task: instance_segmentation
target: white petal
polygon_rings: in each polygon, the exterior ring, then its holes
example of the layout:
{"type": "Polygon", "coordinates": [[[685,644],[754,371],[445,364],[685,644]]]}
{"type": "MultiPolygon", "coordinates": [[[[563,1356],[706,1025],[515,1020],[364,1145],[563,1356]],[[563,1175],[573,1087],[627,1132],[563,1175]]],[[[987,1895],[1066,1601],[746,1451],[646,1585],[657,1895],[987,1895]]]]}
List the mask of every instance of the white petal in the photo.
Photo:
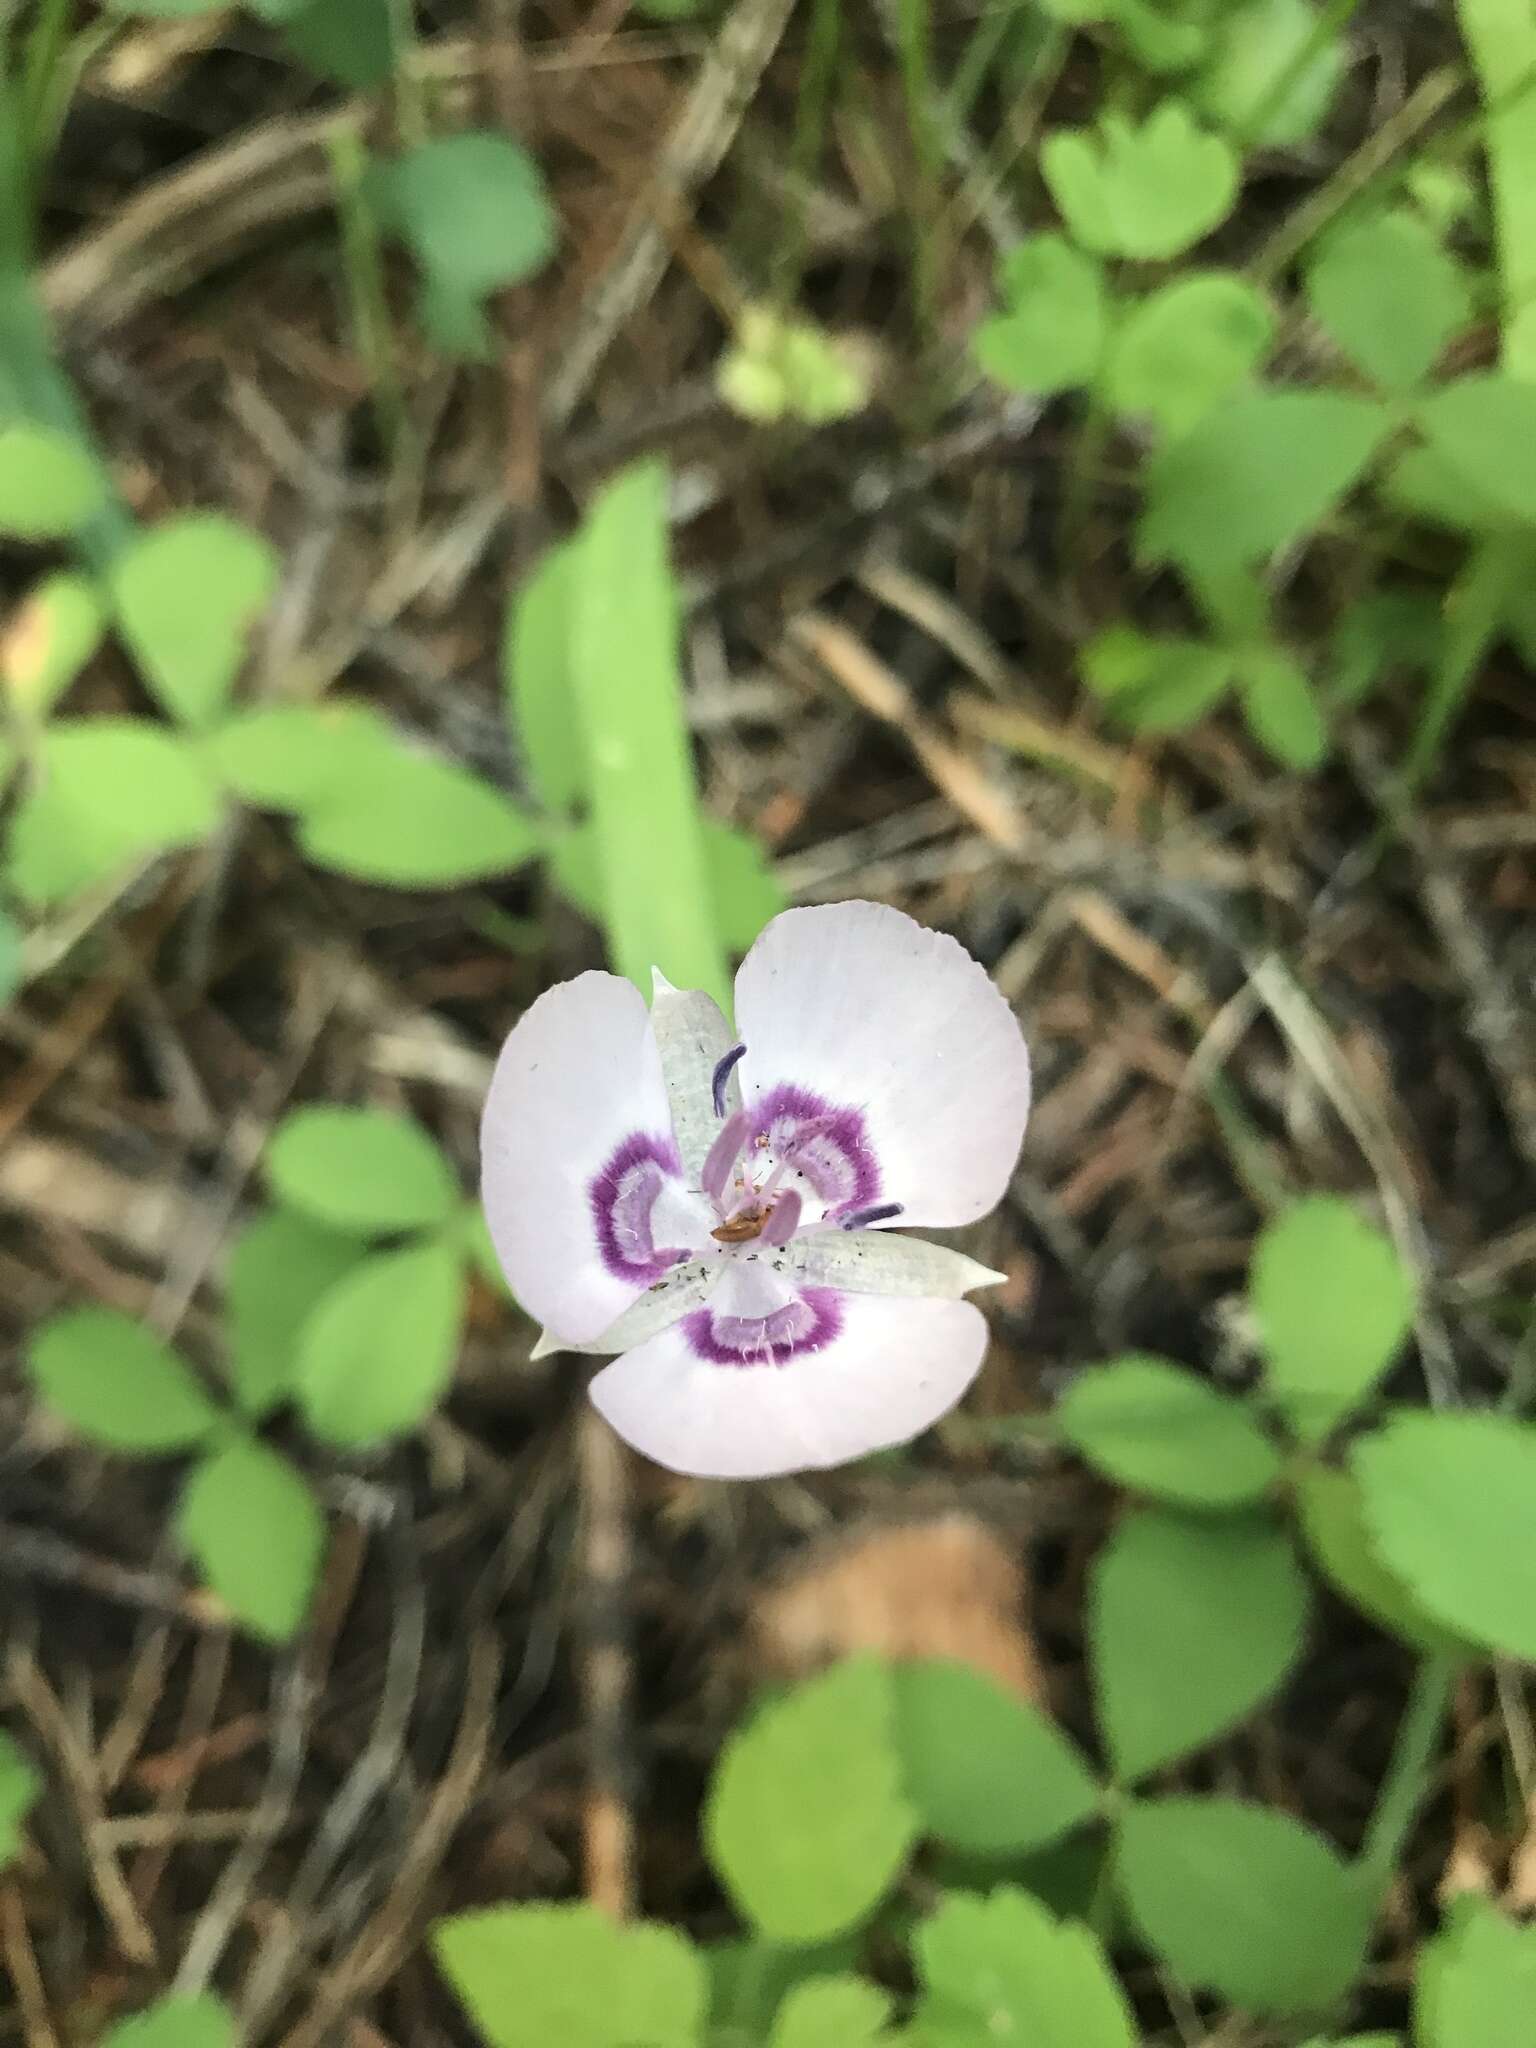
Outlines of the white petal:
{"type": "MultiPolygon", "coordinates": [[[[670,1105],[672,1126],[688,1186],[697,1188],[703,1163],[720,1125],[713,1106],[713,1078],[716,1067],[736,1042],[718,1005],[705,992],[676,990],[658,970],[653,970],[655,989],[651,1011],[652,1026],[659,1049],[664,1081],[670,1105]]],[[[740,1081],[734,1070],[726,1083],[726,1115],[740,1106],[740,1081]]]]}
{"type": "Polygon", "coordinates": [[[697,1259],[677,1266],[661,1281],[647,1289],[600,1334],[582,1343],[563,1341],[544,1329],[530,1357],[530,1362],[563,1351],[609,1356],[641,1345],[708,1299],[722,1271],[719,1259],[697,1259]]]}
{"type": "Polygon", "coordinates": [[[1029,1059],[1016,1017],[986,972],[953,938],[927,929],[890,906],[856,902],[786,911],[769,924],[746,957],[736,980],[736,1024],[747,1051],[742,1066],[745,1107],[777,1085],[795,1085],[823,1097],[831,1107],[860,1110],[880,1176],[878,1200],[903,1204],[902,1225],[952,1226],[975,1220],[1001,1199],[1017,1158],[1029,1106],[1029,1059]]]}
{"type": "Polygon", "coordinates": [[[779,1365],[716,1365],[697,1355],[681,1323],[616,1360],[596,1376],[590,1389],[594,1404],[621,1436],[655,1462],[684,1475],[718,1478],[759,1478],[834,1466],[912,1438],[950,1409],[974,1379],[986,1347],[985,1318],[968,1302],[848,1296],[841,1301],[841,1333],[825,1348],[779,1365]]]}
{"type": "Polygon", "coordinates": [[[1007,1277],[952,1249],[883,1230],[851,1231],[831,1229],[802,1232],[786,1248],[784,1271],[802,1284],[831,1286],[845,1290],[906,1297],[959,1298],[977,1288],[1000,1283],[1007,1277]]]}
{"type": "Polygon", "coordinates": [[[599,1248],[590,1201],[591,1184],[626,1138],[638,1132],[669,1143],[672,1131],[661,1066],[644,999],[630,981],[592,971],[545,992],[518,1021],[499,1056],[484,1110],[481,1131],[483,1197],[490,1234],[509,1284],[522,1305],[560,1340],[582,1343],[607,1327],[643,1289],[608,1270],[599,1248]]]}

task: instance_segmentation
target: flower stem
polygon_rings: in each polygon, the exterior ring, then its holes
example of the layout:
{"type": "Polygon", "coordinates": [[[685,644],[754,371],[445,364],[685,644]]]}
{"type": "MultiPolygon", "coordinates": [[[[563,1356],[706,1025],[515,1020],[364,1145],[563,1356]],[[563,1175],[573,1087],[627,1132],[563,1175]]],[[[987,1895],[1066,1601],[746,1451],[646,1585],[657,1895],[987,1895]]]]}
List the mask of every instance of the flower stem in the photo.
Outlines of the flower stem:
{"type": "Polygon", "coordinates": [[[1411,1827],[1426,1795],[1440,1733],[1462,1663],[1450,1655],[1428,1655],[1419,1664],[1398,1731],[1392,1757],[1355,1868],[1371,1898],[1383,1897],[1396,1871],[1411,1827]]]}

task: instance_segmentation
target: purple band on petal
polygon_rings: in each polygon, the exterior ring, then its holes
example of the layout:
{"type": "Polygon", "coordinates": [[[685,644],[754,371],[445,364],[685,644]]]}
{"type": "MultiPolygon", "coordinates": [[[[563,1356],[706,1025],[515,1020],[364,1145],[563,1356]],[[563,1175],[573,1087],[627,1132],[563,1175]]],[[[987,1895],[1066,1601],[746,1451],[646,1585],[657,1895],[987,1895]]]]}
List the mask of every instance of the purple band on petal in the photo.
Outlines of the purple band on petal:
{"type": "Polygon", "coordinates": [[[860,1110],[837,1106],[809,1090],[790,1084],[779,1084],[751,1105],[751,1141],[802,1176],[830,1216],[841,1210],[865,1208],[875,1203],[880,1193],[880,1174],[860,1110]]]}
{"type": "Polygon", "coordinates": [[[781,1366],[798,1357],[822,1350],[834,1341],[843,1327],[840,1297],[833,1289],[809,1288],[793,1301],[763,1317],[747,1317],[716,1314],[706,1306],[682,1318],[681,1329],[693,1353],[705,1362],[732,1367],[781,1366]]]}
{"type": "Polygon", "coordinates": [[[641,1285],[651,1285],[687,1254],[684,1248],[657,1248],[652,1230],[653,1212],[666,1180],[680,1174],[680,1161],[671,1140],[637,1132],[624,1140],[589,1185],[588,1196],[600,1252],[605,1266],[615,1278],[641,1285]]]}
{"type": "Polygon", "coordinates": [[[726,1091],[731,1074],[747,1051],[745,1043],[738,1043],[715,1064],[712,1076],[712,1098],[715,1115],[722,1119],[725,1115],[726,1091]]]}

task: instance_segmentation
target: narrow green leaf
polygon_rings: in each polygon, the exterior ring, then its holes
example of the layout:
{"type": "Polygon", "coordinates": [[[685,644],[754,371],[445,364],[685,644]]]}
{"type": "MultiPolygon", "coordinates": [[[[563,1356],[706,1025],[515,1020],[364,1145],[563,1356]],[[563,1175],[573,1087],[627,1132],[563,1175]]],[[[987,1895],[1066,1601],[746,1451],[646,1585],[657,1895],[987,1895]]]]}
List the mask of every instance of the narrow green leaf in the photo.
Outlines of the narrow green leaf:
{"type": "Polygon", "coordinates": [[[1089,1461],[1119,1483],[1175,1504],[1198,1508],[1226,1509],[1253,1503],[1278,1481],[1283,1466],[1279,1455],[1241,1401],[1214,1388],[1188,1371],[1151,1356],[1132,1354],[1080,1373],[1057,1404],[1056,1421],[1064,1437],[1089,1461]]]}
{"type": "Polygon", "coordinates": [[[458,1349],[464,1286],[461,1262],[453,1250],[436,1244],[367,1257],[325,1294],[308,1319],[302,1333],[295,1390],[309,1426],[320,1437],[343,1446],[367,1446],[414,1429],[425,1419],[450,1383],[458,1349]]]}
{"type": "Polygon", "coordinates": [[[526,864],[541,848],[540,832],[532,820],[494,788],[454,762],[412,748],[393,738],[361,748],[344,781],[327,783],[305,807],[296,829],[299,846],[312,861],[361,881],[403,888],[440,888],[501,875],[526,864]]]}
{"type": "Polygon", "coordinates": [[[587,1904],[495,1906],[437,1922],[431,1937],[439,1964],[488,2048],[661,2048],[698,2048],[705,2010],[706,1980],[701,1958],[684,1936],[671,1928],[647,1924],[616,1925],[603,1912],[587,1904]]]}
{"type": "Polygon", "coordinates": [[[502,672],[506,710],[513,737],[526,759],[529,779],[540,800],[553,811],[570,814],[584,796],[587,782],[587,752],[572,674],[574,546],[566,545],[551,549],[509,601],[502,645],[502,672]]]}
{"type": "MultiPolygon", "coordinates": [[[[758,842],[751,835],[704,816],[701,820],[710,904],[719,938],[733,951],[746,952],[768,921],[786,907],[787,900],[758,842]]],[[[555,843],[549,871],[561,893],[577,908],[596,922],[602,922],[602,887],[598,834],[589,822],[567,828],[555,843]]]]}
{"type": "Polygon", "coordinates": [[[275,1192],[284,1203],[340,1231],[374,1234],[443,1224],[456,1212],[461,1198],[455,1174],[435,1141],[418,1125],[401,1114],[359,1107],[317,1105],[298,1109],[285,1118],[270,1143],[266,1157],[267,1176],[275,1192]]]}
{"type": "Polygon", "coordinates": [[[1398,1353],[1412,1322],[1415,1291],[1390,1242],[1340,1199],[1318,1196],[1295,1203],[1265,1228],[1256,1244],[1250,1277],[1250,1301],[1268,1361],[1267,1384],[1286,1410],[1294,1428],[1306,1441],[1317,1441],[1369,1396],[1398,1353]]]}
{"type": "Polygon", "coordinates": [[[1239,394],[1206,413],[1190,432],[1155,453],[1146,470],[1147,499],[1137,546],[1147,562],[1173,559],[1216,574],[1252,563],[1296,539],[1326,516],[1358,481],[1387,430],[1387,416],[1376,402],[1338,392],[1315,390],[1265,390],[1239,394]]]}
{"type": "Polygon", "coordinates": [[[279,1455],[255,1440],[240,1440],[216,1452],[197,1467],[184,1490],[177,1522],[179,1538],[232,1614],[257,1633],[274,1641],[286,1641],[296,1632],[307,1612],[324,1547],[324,1522],[312,1495],[300,1474],[279,1455]]]}
{"type": "Polygon", "coordinates": [[[1448,342],[1472,321],[1472,295],[1463,271],[1420,218],[1402,211],[1348,225],[1327,240],[1308,274],[1307,291],[1313,313],[1343,351],[1365,375],[1388,391],[1407,392],[1427,378],[1448,342]]]}
{"type": "Polygon", "coordinates": [[[659,466],[644,464],[625,472],[597,498],[577,543],[572,598],[575,620],[572,658],[576,697],[587,738],[592,803],[610,953],[615,966],[649,993],[654,965],[679,987],[703,989],[728,1007],[729,987],[720,938],[711,912],[707,868],[681,693],[677,648],[677,602],[667,554],[666,479],[659,466]]]}
{"type": "Polygon", "coordinates": [[[1116,1866],[1128,1906],[1144,1938],[1187,1987],[1211,1990],[1255,2015],[1282,2015],[1327,2009],[1348,1990],[1362,1966],[1370,1917],[1369,1901],[1346,1864],[1324,1840],[1287,1815],[1229,1799],[1175,1797],[1133,1803],[1122,1816],[1116,1866]]]}
{"type": "Polygon", "coordinates": [[[916,1817],[901,1790],[901,1761],[896,1738],[894,1689],[890,1673],[871,1657],[839,1665],[765,1708],[726,1744],[712,1782],[704,1818],[709,1860],[743,1914],[769,1939],[816,1943],[867,1920],[902,1868],[916,1834],[916,1817]]]}
{"type": "Polygon", "coordinates": [[[0,1729],[0,1868],[9,1863],[19,1847],[21,1825],[42,1790],[42,1781],[25,1754],[9,1735],[0,1729]]]}
{"type": "Polygon", "coordinates": [[[359,1262],[365,1250],[356,1237],[339,1235],[305,1216],[275,1209],[260,1216],[240,1235],[231,1251],[226,1276],[230,1377],[241,1412],[254,1419],[264,1416],[291,1391],[296,1377],[301,1329],[322,1296],[359,1262]]]}
{"type": "Polygon", "coordinates": [[[109,581],[122,635],[149,689],[171,716],[192,727],[205,726],[221,708],[248,651],[249,635],[277,584],[277,557],[263,538],[220,513],[202,513],[172,519],[144,533],[115,557],[109,581]]]}
{"type": "Polygon", "coordinates": [[[1090,1596],[1091,1641],[1101,1723],[1118,1778],[1130,1782],[1206,1744],[1243,1719],[1280,1686],[1302,1648],[1308,1615],[1308,1592],[1283,1531],[1259,1516],[1211,1521],[1145,1509],[1122,1520],[1095,1563],[1090,1596]]]}
{"type": "Polygon", "coordinates": [[[191,1997],[167,1997],[141,2013],[117,2023],[101,2041],[100,2048],[237,2048],[237,2035],[233,2018],[217,1998],[207,1994],[191,1997]]]}
{"type": "Polygon", "coordinates": [[[101,508],[105,499],[105,483],[96,465],[78,439],[54,427],[14,420],[0,424],[0,532],[28,541],[41,541],[76,534],[101,508]]]}
{"type": "Polygon", "coordinates": [[[906,1789],[926,1831],[958,1849],[980,1855],[1022,1853],[1042,1847],[1085,1822],[1097,1809],[1101,1789],[1072,1743],[1036,1706],[1014,1697],[968,1665],[925,1658],[895,1670],[897,1739],[903,1762],[906,1789]]]}
{"type": "Polygon", "coordinates": [[[945,1899],[914,1935],[914,1953],[924,1993],[918,2016],[918,2039],[948,2048],[993,2048],[993,2044],[1016,2044],[1016,2048],[1134,2048],[1135,2033],[1131,2012],[1096,1940],[1086,1927],[1056,1920],[1038,1900],[1017,1889],[1003,1886],[985,1898],[956,1894],[945,1899]]]}
{"type": "Polygon", "coordinates": [[[181,1451],[199,1443],[217,1423],[219,1414],[181,1358],[128,1316],[107,1309],[79,1308],[56,1315],[33,1333],[28,1346],[29,1369],[39,1397],[74,1427],[94,1441],[114,1449],[151,1453],[181,1451]]]}
{"type": "Polygon", "coordinates": [[[1526,1661],[1536,1661],[1536,1427],[1493,1414],[1402,1414],[1354,1446],[1350,1465],[1360,1484],[1366,1525],[1381,1560],[1435,1620],[1464,1638],[1526,1661]]]}

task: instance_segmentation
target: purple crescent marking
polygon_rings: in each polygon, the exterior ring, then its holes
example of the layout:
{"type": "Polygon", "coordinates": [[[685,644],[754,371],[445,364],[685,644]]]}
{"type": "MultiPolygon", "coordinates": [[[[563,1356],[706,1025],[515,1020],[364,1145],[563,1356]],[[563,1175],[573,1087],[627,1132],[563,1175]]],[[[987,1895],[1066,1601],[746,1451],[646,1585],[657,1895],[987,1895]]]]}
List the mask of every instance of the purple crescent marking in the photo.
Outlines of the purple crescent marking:
{"type": "Polygon", "coordinates": [[[767,1141],[763,1148],[802,1176],[830,1216],[840,1210],[866,1208],[878,1201],[881,1175],[858,1109],[838,1107],[811,1091],[792,1084],[778,1084],[751,1105],[751,1142],[767,1141]]]}
{"type": "Polygon", "coordinates": [[[652,1222],[654,1208],[666,1180],[680,1173],[680,1160],[670,1140],[636,1132],[624,1139],[589,1185],[588,1196],[600,1253],[607,1269],[615,1278],[649,1287],[687,1254],[683,1248],[659,1248],[655,1245],[652,1222]]]}
{"type": "Polygon", "coordinates": [[[835,1289],[809,1288],[793,1301],[763,1317],[720,1315],[705,1307],[686,1315],[680,1325],[694,1355],[709,1363],[731,1367],[782,1366],[792,1359],[825,1349],[842,1333],[842,1305],[835,1289]]]}

